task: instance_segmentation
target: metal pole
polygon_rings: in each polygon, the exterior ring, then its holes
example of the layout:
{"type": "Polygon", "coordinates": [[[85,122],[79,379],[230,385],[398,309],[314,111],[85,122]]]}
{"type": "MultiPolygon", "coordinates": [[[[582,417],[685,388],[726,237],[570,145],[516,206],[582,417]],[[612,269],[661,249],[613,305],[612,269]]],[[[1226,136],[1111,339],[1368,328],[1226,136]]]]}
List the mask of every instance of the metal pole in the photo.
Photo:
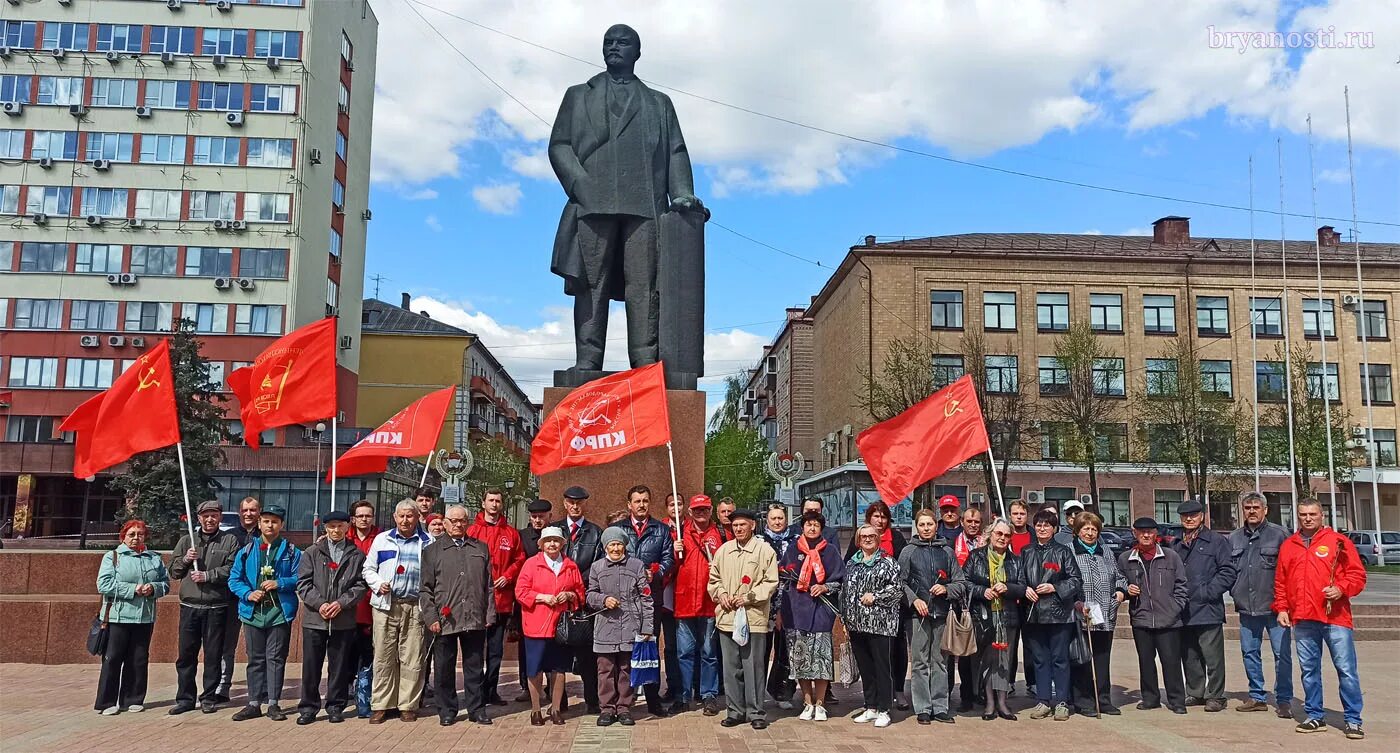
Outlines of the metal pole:
{"type": "Polygon", "coordinates": [[[331,440],[332,458],[332,462],[330,470],[331,479],[330,498],[330,511],[334,512],[336,508],[337,464],[337,437],[338,415],[332,417],[331,424],[332,442],[331,440]]]}
{"type": "MultiPolygon", "coordinates": [[[[1322,326],[1323,303],[1322,264],[1321,260],[1320,237],[1315,237],[1315,251],[1317,294],[1317,325],[1321,356],[1321,397],[1323,401],[1327,458],[1328,463],[1327,476],[1329,483],[1331,522],[1334,528],[1340,528],[1337,511],[1334,449],[1332,431],[1330,406],[1331,400],[1328,387],[1327,336],[1322,326]]],[[[1311,118],[1310,113],[1307,119],[1308,131],[1309,163],[1312,206],[1312,219],[1315,229],[1318,223],[1317,214],[1317,198],[1311,118]]],[[[1333,327],[1334,333],[1336,328],[1335,306],[1333,312],[1333,327]]]]}
{"type": "Polygon", "coordinates": [[[322,456],[321,458],[322,446],[321,437],[317,435],[316,442],[316,466],[314,500],[314,507],[313,530],[318,526],[321,518],[320,511],[320,487],[324,482],[321,471],[322,465],[322,456]]]}
{"type": "MultiPolygon", "coordinates": [[[[670,475],[672,488],[672,501],[673,513],[676,523],[676,534],[678,538],[682,536],[683,531],[675,468],[673,451],[671,442],[667,441],[666,446],[670,471],[670,475]]],[[[682,547],[682,557],[684,552],[682,547]]]]}
{"type": "Polygon", "coordinates": [[[1292,525],[1297,526],[1296,510],[1299,490],[1297,481],[1294,427],[1294,409],[1292,385],[1291,354],[1291,341],[1289,333],[1286,228],[1285,218],[1283,214],[1284,200],[1284,178],[1281,139],[1276,139],[1277,148],[1279,179],[1280,232],[1282,275],[1281,310],[1282,323],[1281,330],[1284,338],[1285,376],[1284,380],[1289,454],[1288,465],[1291,487],[1291,513],[1292,525]]]}
{"type": "Polygon", "coordinates": [[[995,461],[989,445],[987,452],[988,461],[992,475],[999,508],[1003,519],[1008,519],[1006,508],[1003,497],[1000,481],[996,470],[995,461]]]}
{"type": "MultiPolygon", "coordinates": [[[[183,451],[182,442],[176,442],[177,457],[179,465],[186,516],[187,530],[192,548],[196,541],[193,524],[194,518],[191,507],[183,451]]],[[[198,560],[196,560],[194,570],[199,571],[198,560]]]]}
{"type": "MultiPolygon", "coordinates": [[[[1258,393],[1258,346],[1255,316],[1251,305],[1251,340],[1253,379],[1251,380],[1253,403],[1254,437],[1254,492],[1261,493],[1261,459],[1259,434],[1260,430],[1258,393]]],[[[1249,190],[1250,261],[1251,283],[1251,299],[1257,296],[1257,283],[1255,267],[1256,261],[1256,246],[1254,224],[1253,191],[1253,163],[1251,154],[1248,164],[1249,190]]]]}
{"type": "Polygon", "coordinates": [[[434,452],[430,451],[427,456],[424,462],[425,466],[420,483],[420,488],[425,487],[430,467],[434,452]]]}
{"type": "Polygon", "coordinates": [[[89,503],[90,489],[95,477],[84,478],[85,484],[82,507],[82,515],[79,544],[79,550],[85,550],[88,533],[89,503]]]}

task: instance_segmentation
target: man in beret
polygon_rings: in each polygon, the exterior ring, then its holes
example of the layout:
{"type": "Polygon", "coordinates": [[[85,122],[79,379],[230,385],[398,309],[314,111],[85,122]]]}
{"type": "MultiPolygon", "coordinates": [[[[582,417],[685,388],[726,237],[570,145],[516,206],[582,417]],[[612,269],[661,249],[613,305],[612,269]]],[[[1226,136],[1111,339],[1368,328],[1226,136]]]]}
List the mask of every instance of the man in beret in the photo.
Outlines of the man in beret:
{"type": "MultiPolygon", "coordinates": [[[[590,496],[587,490],[580,486],[572,486],[565,490],[563,503],[565,518],[559,524],[566,536],[565,555],[578,565],[580,572],[587,578],[593,564],[604,556],[602,537],[603,529],[585,517],[584,503],[590,496]]],[[[570,648],[574,655],[574,671],[581,677],[588,714],[600,714],[597,659],[591,643],[570,648]]]]}
{"type": "Polygon", "coordinates": [[[324,706],[330,723],[343,722],[343,711],[348,702],[350,683],[357,668],[352,655],[357,635],[356,619],[357,607],[367,588],[362,572],[366,555],[347,538],[351,520],[347,511],[333,510],[324,517],[325,537],[311,545],[303,554],[299,569],[296,589],[305,609],[302,621],[302,680],[297,725],[311,724],[323,704],[319,690],[323,661],[327,662],[328,683],[324,706]]]}
{"type": "MultiPolygon", "coordinates": [[[[539,553],[539,540],[541,532],[549,523],[552,516],[552,504],[549,500],[536,499],[528,502],[526,508],[529,518],[526,526],[518,529],[526,559],[539,553]]],[[[516,702],[529,702],[528,682],[522,670],[519,679],[521,693],[514,698],[516,702]]],[[[525,664],[523,640],[516,640],[518,667],[523,668],[525,664]]],[[[518,633],[520,622],[520,608],[517,603],[512,614],[512,632],[518,633]]]]}
{"type": "Polygon", "coordinates": [[[1141,517],[1133,522],[1135,545],[1118,556],[1118,567],[1127,580],[1128,607],[1139,668],[1141,701],[1136,705],[1140,711],[1161,707],[1161,690],[1158,684],[1157,661],[1160,661],[1168,708],[1175,714],[1186,714],[1184,682],[1181,665],[1181,614],[1188,600],[1186,568],[1177,552],[1159,544],[1157,522],[1149,517],[1141,517]]]}
{"type": "Polygon", "coordinates": [[[170,577],[181,581],[179,592],[180,612],[176,702],[168,713],[176,716],[194,710],[198,701],[204,713],[213,713],[219,706],[215,699],[221,676],[221,663],[226,635],[227,614],[231,608],[228,599],[228,579],[234,556],[240,546],[234,533],[221,530],[222,507],[218,501],[204,501],[197,508],[198,525],[192,541],[188,534],[180,538],[173,551],[182,556],[173,556],[169,568],[170,577]],[[203,691],[196,696],[196,670],[201,647],[204,652],[203,691]]]}
{"type": "Polygon", "coordinates": [[[1223,597],[1235,583],[1237,570],[1228,538],[1210,529],[1206,524],[1204,506],[1194,499],[1179,504],[1178,513],[1184,532],[1172,547],[1185,563],[1189,595],[1183,614],[1182,643],[1182,658],[1186,687],[1186,706],[1204,705],[1207,712],[1218,712],[1226,709],[1225,686],[1224,635],[1225,611],[1223,597]]]}

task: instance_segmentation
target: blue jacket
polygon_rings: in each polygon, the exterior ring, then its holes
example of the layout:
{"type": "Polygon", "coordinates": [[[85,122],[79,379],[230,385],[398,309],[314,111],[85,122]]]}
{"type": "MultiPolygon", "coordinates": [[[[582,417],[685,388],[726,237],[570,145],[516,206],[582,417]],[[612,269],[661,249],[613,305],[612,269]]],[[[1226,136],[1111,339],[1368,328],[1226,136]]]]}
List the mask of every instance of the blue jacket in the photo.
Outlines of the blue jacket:
{"type": "Polygon", "coordinates": [[[796,581],[806,557],[795,542],[789,546],[779,560],[781,603],[781,611],[784,629],[795,629],[813,633],[831,633],[837,613],[833,609],[841,609],[840,591],[845,575],[845,563],[836,544],[828,539],[826,545],[821,551],[820,556],[825,575],[824,583],[831,591],[823,597],[814,597],[796,588],[796,581]]]}
{"type": "MultiPolygon", "coordinates": [[[[261,537],[252,537],[235,555],[229,578],[229,588],[236,598],[239,618],[246,621],[252,618],[255,604],[247,599],[248,594],[256,590],[263,581],[269,579],[258,573],[261,537]]],[[[273,577],[278,581],[277,593],[284,616],[289,624],[294,621],[299,604],[296,589],[302,552],[284,539],[279,539],[277,549],[273,554],[273,577]]]]}
{"type": "Polygon", "coordinates": [[[670,527],[657,519],[649,517],[641,535],[638,535],[630,516],[612,525],[623,531],[627,539],[627,553],[639,559],[649,573],[653,564],[659,565],[655,581],[665,579],[672,573],[674,562],[673,538],[670,527]]]}
{"type": "Polygon", "coordinates": [[[1184,562],[1188,586],[1188,600],[1181,615],[1185,626],[1222,625],[1225,621],[1224,595],[1235,585],[1237,572],[1231,544],[1226,536],[1205,527],[1190,546],[1184,544],[1184,537],[1174,541],[1171,547],[1184,562]]]}

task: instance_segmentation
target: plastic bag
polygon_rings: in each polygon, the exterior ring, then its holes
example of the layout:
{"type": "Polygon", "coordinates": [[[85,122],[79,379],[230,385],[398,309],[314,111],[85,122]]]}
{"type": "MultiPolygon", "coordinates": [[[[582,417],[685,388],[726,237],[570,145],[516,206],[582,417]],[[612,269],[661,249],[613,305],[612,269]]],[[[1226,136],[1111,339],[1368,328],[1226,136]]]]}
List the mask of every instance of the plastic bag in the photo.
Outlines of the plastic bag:
{"type": "Polygon", "coordinates": [[[741,606],[735,613],[732,636],[735,643],[740,646],[744,646],[748,644],[750,636],[750,629],[747,612],[747,608],[741,606]]]}

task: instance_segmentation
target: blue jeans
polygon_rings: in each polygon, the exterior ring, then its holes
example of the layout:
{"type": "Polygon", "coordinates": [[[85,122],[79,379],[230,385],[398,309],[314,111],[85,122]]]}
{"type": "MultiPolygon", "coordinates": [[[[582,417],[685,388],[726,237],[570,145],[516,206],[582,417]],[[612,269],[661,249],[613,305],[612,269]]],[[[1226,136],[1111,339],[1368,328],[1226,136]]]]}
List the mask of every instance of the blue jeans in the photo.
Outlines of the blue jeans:
{"type": "Polygon", "coordinates": [[[1267,698],[1264,681],[1261,652],[1264,634],[1267,633],[1274,658],[1275,687],[1274,691],[1276,704],[1291,704],[1293,697],[1292,666],[1292,655],[1290,629],[1277,624],[1276,615],[1250,615],[1240,614],[1240,640],[1244,666],[1248,681],[1250,698],[1263,703],[1267,698]]]}
{"type": "Polygon", "coordinates": [[[1324,706],[1321,665],[1322,648],[1324,641],[1330,652],[1334,666],[1339,676],[1339,690],[1346,722],[1360,726],[1363,700],[1358,671],[1352,629],[1337,625],[1331,625],[1316,621],[1298,621],[1294,627],[1305,698],[1304,706],[1308,718],[1320,720],[1324,718],[1324,706]]]}
{"type": "Polygon", "coordinates": [[[1075,625],[1071,623],[1030,623],[1023,628],[1023,635],[1031,652],[1035,666],[1036,686],[1037,701],[1047,705],[1068,704],[1070,699],[1069,646],[1074,636],[1075,625]]]}
{"type": "Polygon", "coordinates": [[[719,674],[719,658],[716,652],[715,620],[711,617],[677,618],[676,638],[680,675],[680,688],[673,688],[675,701],[689,701],[694,684],[697,662],[699,666],[699,687],[701,699],[709,699],[718,696],[719,674]]]}

